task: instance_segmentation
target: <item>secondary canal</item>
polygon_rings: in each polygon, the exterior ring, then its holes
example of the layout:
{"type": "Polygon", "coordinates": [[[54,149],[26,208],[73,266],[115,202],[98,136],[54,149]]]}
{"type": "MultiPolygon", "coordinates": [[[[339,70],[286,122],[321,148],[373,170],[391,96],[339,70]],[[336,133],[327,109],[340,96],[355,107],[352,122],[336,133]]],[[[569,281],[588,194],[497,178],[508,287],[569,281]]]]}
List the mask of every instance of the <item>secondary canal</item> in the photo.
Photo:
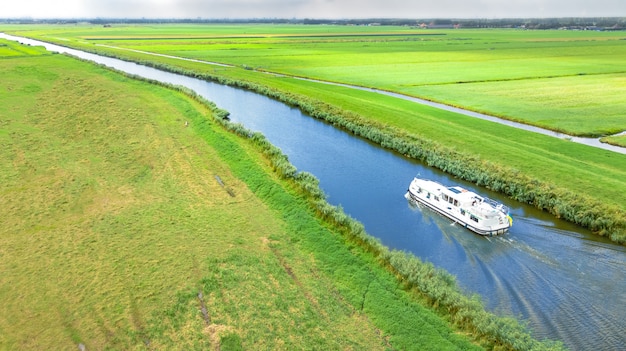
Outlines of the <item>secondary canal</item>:
{"type": "Polygon", "coordinates": [[[285,153],[297,168],[316,175],[331,204],[341,205],[348,214],[362,222],[369,233],[391,248],[408,251],[454,274],[460,286],[468,292],[480,294],[488,309],[503,315],[513,315],[527,321],[535,337],[561,340],[571,350],[620,350],[626,345],[626,282],[624,270],[626,266],[626,249],[593,235],[586,230],[525,205],[467,183],[461,182],[423,164],[388,151],[303,114],[299,110],[254,93],[178,75],[123,61],[99,56],[45,43],[0,34],[0,38],[14,39],[32,45],[43,45],[49,50],[67,53],[143,77],[188,87],[230,112],[232,120],[243,123],[248,129],[261,132],[285,153]],[[409,182],[418,173],[422,176],[447,184],[458,184],[502,202],[511,208],[514,224],[509,234],[501,237],[485,238],[471,233],[429,210],[411,206],[404,197],[409,182]]]}

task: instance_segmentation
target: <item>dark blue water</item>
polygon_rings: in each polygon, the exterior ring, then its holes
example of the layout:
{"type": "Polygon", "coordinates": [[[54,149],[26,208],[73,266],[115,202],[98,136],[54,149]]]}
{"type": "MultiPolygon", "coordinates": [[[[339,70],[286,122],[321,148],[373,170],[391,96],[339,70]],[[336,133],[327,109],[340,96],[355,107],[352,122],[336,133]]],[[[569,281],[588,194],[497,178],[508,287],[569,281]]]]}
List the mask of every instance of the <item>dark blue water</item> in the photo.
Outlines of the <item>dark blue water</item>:
{"type": "Polygon", "coordinates": [[[315,174],[330,203],[342,206],[346,212],[363,223],[367,231],[389,247],[407,251],[448,271],[456,276],[460,286],[468,292],[479,294],[489,309],[499,314],[516,316],[527,321],[535,337],[561,340],[573,350],[620,350],[626,345],[626,249],[595,236],[583,229],[532,208],[452,178],[438,171],[378,147],[303,114],[298,110],[256,94],[168,73],[126,62],[100,57],[46,44],[52,50],[63,51],[145,77],[188,87],[230,112],[231,120],[242,123],[249,129],[262,132],[275,145],[280,147],[298,169],[315,174]],[[447,184],[458,184],[504,203],[511,208],[514,224],[508,235],[488,238],[476,235],[429,210],[409,205],[404,195],[411,180],[418,172],[421,176],[447,184]]]}

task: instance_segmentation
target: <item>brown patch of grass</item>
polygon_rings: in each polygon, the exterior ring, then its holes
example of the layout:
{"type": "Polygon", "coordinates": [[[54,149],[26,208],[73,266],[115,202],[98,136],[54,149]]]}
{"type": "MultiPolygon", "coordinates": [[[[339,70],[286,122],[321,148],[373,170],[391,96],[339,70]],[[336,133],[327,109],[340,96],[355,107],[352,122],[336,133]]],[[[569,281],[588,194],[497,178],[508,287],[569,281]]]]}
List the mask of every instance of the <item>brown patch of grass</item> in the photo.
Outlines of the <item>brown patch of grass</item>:
{"type": "Polygon", "coordinates": [[[204,333],[207,334],[211,342],[211,349],[215,351],[219,351],[220,349],[221,337],[228,333],[234,332],[234,327],[230,326],[215,324],[211,324],[204,329],[204,333]]]}

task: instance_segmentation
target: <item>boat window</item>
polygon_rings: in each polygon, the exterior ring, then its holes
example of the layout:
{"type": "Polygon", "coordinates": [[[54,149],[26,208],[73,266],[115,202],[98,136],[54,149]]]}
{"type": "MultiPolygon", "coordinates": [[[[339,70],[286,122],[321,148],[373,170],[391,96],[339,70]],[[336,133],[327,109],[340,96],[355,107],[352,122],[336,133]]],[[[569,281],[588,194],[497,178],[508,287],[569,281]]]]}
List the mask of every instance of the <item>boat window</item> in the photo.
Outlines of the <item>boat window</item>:
{"type": "Polygon", "coordinates": [[[460,210],[461,215],[465,215],[465,210],[463,209],[460,210]]]}
{"type": "Polygon", "coordinates": [[[454,206],[457,206],[458,208],[459,204],[459,203],[455,198],[454,202],[454,206]]]}
{"type": "Polygon", "coordinates": [[[470,219],[476,222],[478,222],[478,218],[473,215],[470,215],[470,219]]]}
{"type": "Polygon", "coordinates": [[[436,196],[433,198],[437,201],[439,201],[439,198],[440,197],[436,196]]]}

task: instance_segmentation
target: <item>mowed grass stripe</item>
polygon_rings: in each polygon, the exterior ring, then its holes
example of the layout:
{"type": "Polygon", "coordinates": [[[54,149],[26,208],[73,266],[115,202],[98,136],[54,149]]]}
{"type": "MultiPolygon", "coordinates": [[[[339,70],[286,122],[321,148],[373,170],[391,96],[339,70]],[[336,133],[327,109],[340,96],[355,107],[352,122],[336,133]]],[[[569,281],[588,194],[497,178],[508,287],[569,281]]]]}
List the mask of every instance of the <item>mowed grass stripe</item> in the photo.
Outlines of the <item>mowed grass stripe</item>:
{"type": "Polygon", "coordinates": [[[598,136],[615,134],[626,130],[626,124],[623,113],[626,109],[626,101],[623,97],[623,92],[626,87],[626,74],[622,72],[614,74],[580,75],[565,77],[542,78],[521,80],[513,84],[506,82],[471,83],[454,85],[417,87],[409,91],[414,95],[427,96],[434,100],[465,107],[476,111],[489,113],[509,119],[575,135],[599,137],[598,136]]]}

